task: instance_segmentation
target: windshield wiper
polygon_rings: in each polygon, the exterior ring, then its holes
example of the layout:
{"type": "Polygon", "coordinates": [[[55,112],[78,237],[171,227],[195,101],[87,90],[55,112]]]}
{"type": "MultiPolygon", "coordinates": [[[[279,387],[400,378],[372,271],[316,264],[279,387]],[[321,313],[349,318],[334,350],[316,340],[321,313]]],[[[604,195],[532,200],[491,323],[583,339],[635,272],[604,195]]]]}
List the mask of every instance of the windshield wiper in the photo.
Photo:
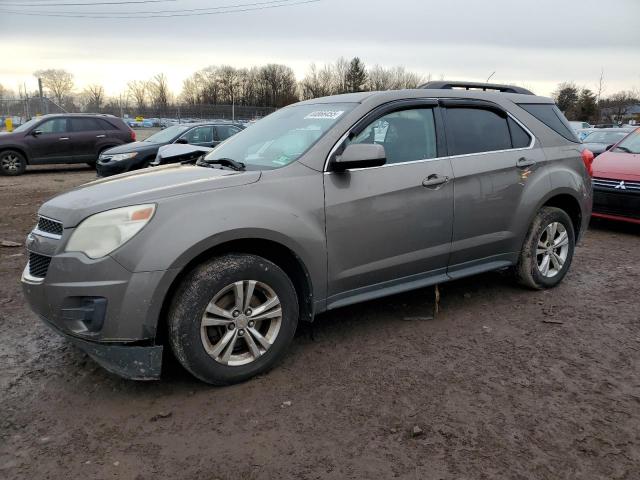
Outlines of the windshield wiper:
{"type": "Polygon", "coordinates": [[[235,161],[235,160],[228,158],[220,158],[218,159],[210,159],[212,160],[199,159],[196,163],[196,165],[201,166],[221,165],[221,166],[230,168],[237,171],[243,171],[247,169],[244,163],[235,161]]]}
{"type": "Polygon", "coordinates": [[[622,150],[623,152],[630,153],[635,153],[631,151],[631,150],[626,147],[622,146],[618,146],[617,145],[616,150],[622,150]]]}

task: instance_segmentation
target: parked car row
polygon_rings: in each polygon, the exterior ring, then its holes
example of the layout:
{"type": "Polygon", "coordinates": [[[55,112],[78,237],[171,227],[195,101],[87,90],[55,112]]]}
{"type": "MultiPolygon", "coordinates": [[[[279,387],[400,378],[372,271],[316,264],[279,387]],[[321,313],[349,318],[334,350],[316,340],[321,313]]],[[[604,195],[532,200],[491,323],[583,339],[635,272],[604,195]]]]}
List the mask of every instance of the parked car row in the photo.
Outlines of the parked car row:
{"type": "Polygon", "coordinates": [[[122,119],[111,115],[93,114],[53,114],[37,117],[16,128],[12,133],[0,133],[0,175],[21,175],[28,165],[57,164],[76,164],[85,163],[96,167],[99,176],[106,176],[130,171],[147,166],[156,159],[160,146],[174,143],[191,144],[202,147],[213,147],[246,127],[242,124],[222,121],[178,124],[160,131],[141,142],[137,142],[135,131],[122,119]]]}

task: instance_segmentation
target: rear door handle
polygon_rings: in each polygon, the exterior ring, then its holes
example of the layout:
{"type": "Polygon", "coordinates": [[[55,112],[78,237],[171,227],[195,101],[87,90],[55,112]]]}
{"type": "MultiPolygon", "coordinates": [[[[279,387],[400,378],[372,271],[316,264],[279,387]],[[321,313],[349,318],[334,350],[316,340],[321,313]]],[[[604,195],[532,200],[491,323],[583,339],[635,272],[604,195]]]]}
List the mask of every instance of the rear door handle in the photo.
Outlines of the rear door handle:
{"type": "Polygon", "coordinates": [[[517,160],[516,165],[519,168],[525,168],[530,167],[536,164],[536,161],[532,159],[524,157],[522,157],[517,160]]]}
{"type": "Polygon", "coordinates": [[[449,176],[439,176],[436,174],[431,174],[426,178],[422,181],[422,185],[427,188],[438,187],[449,182],[449,176]]]}
{"type": "Polygon", "coordinates": [[[69,137],[60,137],[59,140],[63,141],[65,140],[69,140],[69,137]]]}
{"type": "Polygon", "coordinates": [[[96,135],[96,138],[103,138],[107,136],[104,134],[100,134],[102,135],[96,135]]]}

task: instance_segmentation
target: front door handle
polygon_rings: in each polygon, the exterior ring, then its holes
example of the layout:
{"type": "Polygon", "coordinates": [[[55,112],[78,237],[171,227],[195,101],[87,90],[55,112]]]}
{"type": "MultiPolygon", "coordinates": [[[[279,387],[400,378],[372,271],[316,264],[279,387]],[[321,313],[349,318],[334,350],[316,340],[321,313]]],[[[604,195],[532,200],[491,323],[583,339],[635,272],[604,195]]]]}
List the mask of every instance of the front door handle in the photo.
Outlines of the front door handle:
{"type": "Polygon", "coordinates": [[[69,137],[60,137],[59,140],[63,141],[68,140],[69,140],[69,137]]]}
{"type": "Polygon", "coordinates": [[[428,188],[439,187],[444,184],[446,184],[450,180],[448,176],[440,176],[436,174],[431,174],[421,182],[423,186],[428,188]]]}
{"type": "Polygon", "coordinates": [[[104,138],[107,136],[104,134],[100,134],[102,135],[96,135],[96,138],[104,138]]]}
{"type": "Polygon", "coordinates": [[[532,159],[524,157],[522,157],[517,160],[516,165],[519,168],[527,168],[532,166],[536,164],[536,161],[532,159]]]}

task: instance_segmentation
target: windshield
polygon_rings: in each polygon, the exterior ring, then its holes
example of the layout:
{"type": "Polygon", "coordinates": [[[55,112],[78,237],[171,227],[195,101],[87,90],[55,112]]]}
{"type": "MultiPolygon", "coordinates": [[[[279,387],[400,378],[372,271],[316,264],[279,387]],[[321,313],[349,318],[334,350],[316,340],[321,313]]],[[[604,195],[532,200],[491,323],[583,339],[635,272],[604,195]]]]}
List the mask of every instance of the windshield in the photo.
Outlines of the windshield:
{"type": "Polygon", "coordinates": [[[640,129],[637,129],[616,146],[615,151],[621,151],[627,153],[640,154],[640,129]]]}
{"type": "Polygon", "coordinates": [[[23,124],[13,130],[15,132],[23,132],[28,130],[31,128],[41,120],[43,119],[41,118],[35,117],[23,124]]]}
{"type": "Polygon", "coordinates": [[[609,145],[617,143],[629,133],[625,131],[611,132],[608,131],[604,132],[600,131],[598,132],[593,132],[586,136],[583,140],[584,143],[600,143],[609,145]]]}
{"type": "Polygon", "coordinates": [[[176,137],[190,128],[193,125],[176,125],[167,128],[156,133],[144,140],[145,142],[156,143],[167,143],[171,141],[176,137]]]}
{"type": "Polygon", "coordinates": [[[285,166],[295,161],[328,131],[343,115],[354,107],[354,103],[336,103],[334,104],[310,104],[290,106],[277,111],[232,137],[217,147],[205,157],[205,161],[224,158],[228,158],[245,164],[248,169],[273,169],[285,166]]]}

